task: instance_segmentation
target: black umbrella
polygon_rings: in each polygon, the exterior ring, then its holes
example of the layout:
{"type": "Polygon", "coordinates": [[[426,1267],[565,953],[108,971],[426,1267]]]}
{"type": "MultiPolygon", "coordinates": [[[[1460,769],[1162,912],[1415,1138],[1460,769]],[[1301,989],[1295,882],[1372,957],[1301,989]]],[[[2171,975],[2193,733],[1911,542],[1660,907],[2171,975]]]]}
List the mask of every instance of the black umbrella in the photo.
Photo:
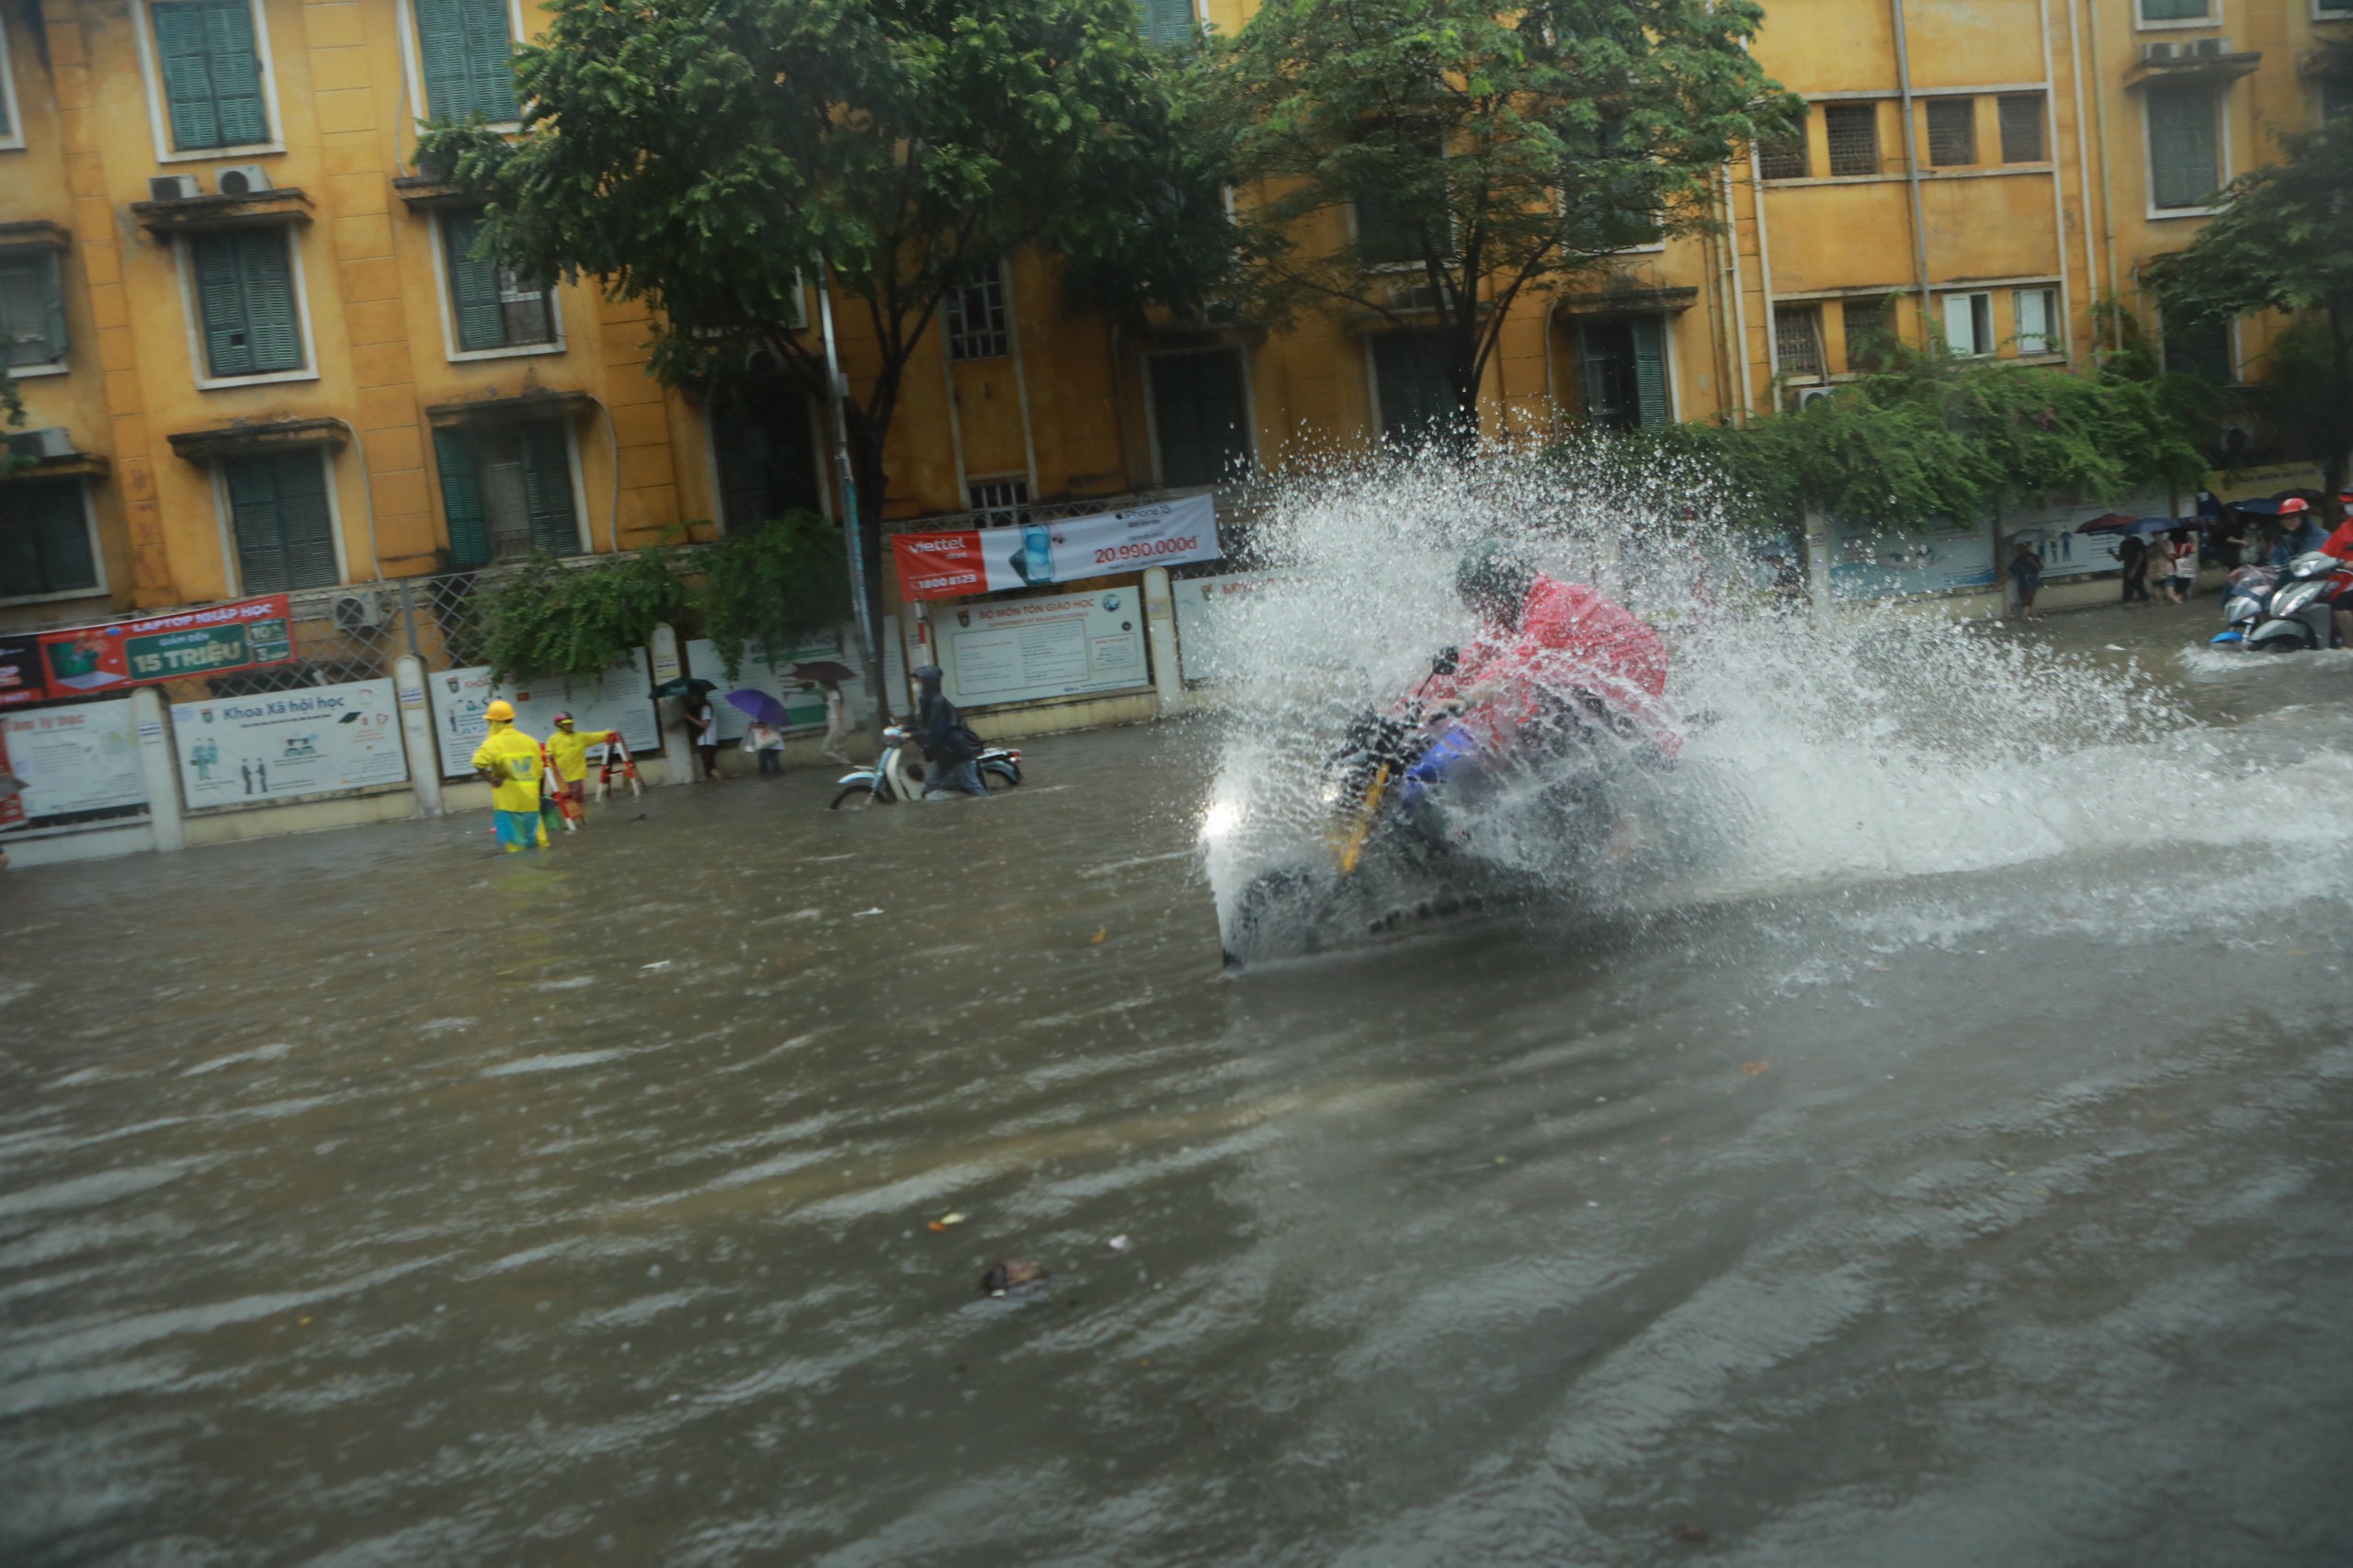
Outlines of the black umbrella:
{"type": "Polygon", "coordinates": [[[650,697],[656,700],[667,698],[698,698],[716,688],[716,682],[698,677],[680,676],[660,684],[652,688],[650,697]]]}
{"type": "Polygon", "coordinates": [[[794,664],[787,673],[790,678],[824,687],[834,686],[858,678],[857,673],[842,664],[835,661],[813,661],[794,664]]]}

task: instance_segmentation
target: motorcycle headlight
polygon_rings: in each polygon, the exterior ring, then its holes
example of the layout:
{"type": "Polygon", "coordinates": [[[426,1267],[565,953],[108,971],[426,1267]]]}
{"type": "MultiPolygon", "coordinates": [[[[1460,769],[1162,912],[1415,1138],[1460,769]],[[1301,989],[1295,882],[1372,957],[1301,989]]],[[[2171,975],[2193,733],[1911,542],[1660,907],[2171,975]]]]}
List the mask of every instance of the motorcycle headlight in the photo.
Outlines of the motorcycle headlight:
{"type": "Polygon", "coordinates": [[[2305,581],[2291,585],[2278,593],[2271,603],[2271,615],[2283,618],[2296,614],[2317,599],[2327,586],[2325,581],[2305,581]]]}

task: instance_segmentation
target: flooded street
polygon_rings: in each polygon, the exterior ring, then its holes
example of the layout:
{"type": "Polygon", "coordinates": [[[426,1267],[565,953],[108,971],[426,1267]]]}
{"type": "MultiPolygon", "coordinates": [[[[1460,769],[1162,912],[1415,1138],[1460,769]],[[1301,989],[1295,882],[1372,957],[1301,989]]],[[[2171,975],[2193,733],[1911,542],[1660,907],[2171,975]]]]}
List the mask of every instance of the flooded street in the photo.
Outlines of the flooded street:
{"type": "Polygon", "coordinates": [[[2114,668],[2138,658],[2183,708],[2182,726],[2046,777],[2073,815],[1958,784],[1943,814],[1862,817],[1802,773],[1740,830],[1787,837],[1769,874],[1665,892],[1644,914],[1524,913],[1226,978],[1196,837],[1215,721],[1029,742],[1029,782],[995,800],[829,813],[830,772],[651,792],[542,858],[494,856],[487,813],[0,878],[0,1562],[56,1563],[1140,1563],[2345,1564],[2353,1543],[2353,975],[2347,974],[2353,655],[2180,655],[2215,629],[2211,597],[2181,611],[2091,612],[1953,637],[2046,640],[2114,668]],[[996,1298],[976,1284],[999,1258],[1036,1259],[1051,1277],[996,1298]]]}

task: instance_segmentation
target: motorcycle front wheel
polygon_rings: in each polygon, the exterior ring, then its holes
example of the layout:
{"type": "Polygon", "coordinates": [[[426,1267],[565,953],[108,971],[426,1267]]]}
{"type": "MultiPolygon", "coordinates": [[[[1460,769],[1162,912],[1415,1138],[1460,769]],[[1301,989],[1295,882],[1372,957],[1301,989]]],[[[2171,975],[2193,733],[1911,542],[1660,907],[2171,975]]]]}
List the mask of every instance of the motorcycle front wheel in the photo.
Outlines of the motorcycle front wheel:
{"type": "Polygon", "coordinates": [[[869,784],[856,784],[842,789],[831,801],[828,810],[840,810],[847,804],[854,801],[859,810],[874,805],[888,803],[888,797],[880,794],[869,784]]]}

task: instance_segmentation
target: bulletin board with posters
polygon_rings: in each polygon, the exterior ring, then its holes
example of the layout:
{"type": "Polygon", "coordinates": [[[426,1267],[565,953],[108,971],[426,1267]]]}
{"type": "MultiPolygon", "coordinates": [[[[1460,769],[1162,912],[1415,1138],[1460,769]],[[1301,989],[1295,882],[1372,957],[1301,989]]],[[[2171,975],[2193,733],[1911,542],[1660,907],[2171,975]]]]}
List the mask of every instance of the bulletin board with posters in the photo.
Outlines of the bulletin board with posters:
{"type": "MultiPolygon", "coordinates": [[[[520,687],[494,684],[488,665],[436,672],[426,678],[443,777],[468,777],[474,773],[472,758],[488,734],[485,712],[493,700],[505,699],[516,708],[517,728],[544,741],[556,712],[571,712],[576,731],[600,733],[617,730],[632,754],[643,756],[660,749],[658,721],[650,693],[652,684],[647,653],[642,649],[597,676],[548,677],[520,687]]],[[[603,761],[602,745],[589,749],[591,761],[603,761]]]]}
{"type": "Polygon", "coordinates": [[[28,822],[80,813],[143,808],[148,804],[131,703],[103,700],[13,711],[0,719],[0,766],[18,777],[26,788],[15,800],[28,822]]]}
{"type": "Polygon", "coordinates": [[[184,799],[190,808],[242,804],[347,790],[404,784],[410,776],[392,680],[373,680],[173,705],[173,734],[184,799]]]}
{"type": "Polygon", "coordinates": [[[1878,599],[1991,586],[1995,582],[1993,535],[1987,523],[1958,527],[1948,524],[1915,530],[1883,530],[1837,524],[1833,538],[1831,579],[1834,597],[1846,600],[1878,599]]]}
{"type": "Polygon", "coordinates": [[[2043,574],[2046,579],[2121,570],[2117,551],[2123,536],[2113,533],[2086,535],[2075,531],[2081,524],[2112,513],[2135,517],[2171,517],[2174,503],[2169,493],[2160,488],[2138,492],[2111,506],[2091,505],[2051,507],[2018,512],[2006,517],[2003,527],[2006,546],[2022,536],[2033,541],[2044,561],[2043,574]]]}
{"type": "Polygon", "coordinates": [[[1181,668],[1188,684],[1216,685],[1244,677],[1251,672],[1238,664],[1245,652],[1233,646],[1230,629],[1236,609],[1252,597],[1278,584],[1297,580],[1276,574],[1254,572],[1181,579],[1171,583],[1181,668]]]}
{"type": "Polygon", "coordinates": [[[943,669],[943,692],[958,706],[986,706],[1128,689],[1150,685],[1141,585],[1131,582],[1097,592],[1000,601],[955,601],[930,608],[933,656],[943,669]]]}
{"type": "MultiPolygon", "coordinates": [[[[824,729],[826,721],[823,692],[792,675],[794,667],[827,664],[859,671],[863,661],[852,636],[837,631],[774,653],[755,644],[746,647],[735,678],[731,682],[714,643],[706,639],[692,640],[684,646],[687,667],[693,676],[717,683],[712,696],[721,742],[740,740],[750,723],[749,716],[724,699],[727,691],[756,688],[779,699],[786,710],[788,733],[824,729]]],[[[886,689],[902,695],[906,691],[904,655],[887,628],[881,647],[886,689]]],[[[862,722],[872,715],[874,705],[861,674],[841,683],[846,712],[852,722],[862,722]]]]}

